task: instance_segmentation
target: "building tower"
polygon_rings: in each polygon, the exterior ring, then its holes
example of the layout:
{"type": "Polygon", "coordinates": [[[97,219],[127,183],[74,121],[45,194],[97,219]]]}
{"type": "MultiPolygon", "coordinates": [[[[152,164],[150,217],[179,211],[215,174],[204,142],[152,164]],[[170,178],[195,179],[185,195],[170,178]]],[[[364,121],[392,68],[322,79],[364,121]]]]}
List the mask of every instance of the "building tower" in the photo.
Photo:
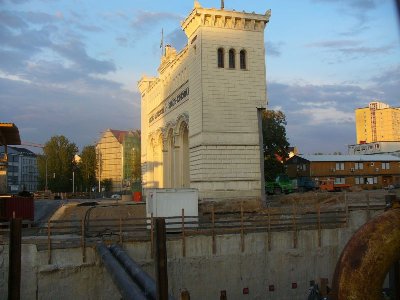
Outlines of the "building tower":
{"type": "Polygon", "coordinates": [[[232,11],[224,9],[203,9],[196,0],[195,7],[181,25],[188,39],[186,47],[178,54],[171,46],[167,46],[159,68],[159,76],[151,78],[143,77],[138,84],[142,97],[142,171],[144,188],[162,187],[173,188],[189,187],[198,189],[201,199],[228,199],[239,198],[244,199],[260,197],[263,189],[262,166],[262,159],[260,143],[260,111],[266,107],[266,82],[264,36],[264,30],[270,18],[270,10],[265,14],[260,14],[232,11]]]}
{"type": "Polygon", "coordinates": [[[400,108],[391,107],[384,103],[376,101],[369,103],[368,107],[356,109],[355,111],[356,119],[356,125],[357,143],[359,144],[383,141],[388,142],[400,142],[400,108]]]}

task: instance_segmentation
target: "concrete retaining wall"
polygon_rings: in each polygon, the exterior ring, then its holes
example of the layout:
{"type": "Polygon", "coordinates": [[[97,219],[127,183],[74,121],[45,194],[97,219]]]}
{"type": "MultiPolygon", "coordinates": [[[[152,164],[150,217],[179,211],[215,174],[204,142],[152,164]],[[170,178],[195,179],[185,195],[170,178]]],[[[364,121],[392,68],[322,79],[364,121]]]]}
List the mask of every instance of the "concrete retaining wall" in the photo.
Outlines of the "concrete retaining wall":
{"type": "MultiPolygon", "coordinates": [[[[182,257],[182,239],[177,239],[167,241],[169,282],[170,291],[179,299],[180,291],[184,289],[188,290],[192,299],[219,299],[220,291],[226,291],[228,299],[273,299],[285,300],[306,299],[310,280],[328,277],[330,285],[337,260],[344,246],[352,235],[367,219],[366,211],[355,211],[350,214],[349,228],[328,229],[322,230],[321,247],[318,247],[318,232],[314,230],[299,230],[297,248],[293,248],[293,231],[271,232],[271,251],[268,251],[268,233],[249,233],[245,235],[245,250],[241,252],[241,234],[220,235],[216,237],[216,254],[212,253],[212,236],[186,237],[186,256],[182,257]],[[269,292],[269,285],[274,285],[275,291],[269,292]],[[249,294],[243,295],[243,288],[248,288],[249,294]],[[292,283],[297,283],[297,288],[292,290],[292,283]]],[[[77,248],[52,250],[52,263],[48,265],[48,254],[46,250],[38,251],[35,244],[23,244],[22,255],[22,268],[21,299],[120,299],[119,293],[93,248],[86,248],[86,262],[82,263],[82,248],[77,248]]],[[[143,266],[145,270],[154,276],[154,266],[149,242],[132,242],[123,244],[130,256],[143,266]]],[[[8,260],[8,246],[3,242],[0,246],[0,299],[5,299],[7,294],[8,260]]]]}

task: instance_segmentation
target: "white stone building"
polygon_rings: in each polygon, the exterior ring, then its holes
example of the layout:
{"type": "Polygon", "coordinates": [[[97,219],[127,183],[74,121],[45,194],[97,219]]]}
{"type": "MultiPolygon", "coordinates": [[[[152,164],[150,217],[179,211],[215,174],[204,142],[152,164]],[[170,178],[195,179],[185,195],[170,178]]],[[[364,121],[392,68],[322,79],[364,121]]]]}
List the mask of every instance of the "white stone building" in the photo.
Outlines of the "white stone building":
{"type": "Polygon", "coordinates": [[[188,39],[186,47],[178,53],[173,47],[167,45],[158,70],[158,77],[142,77],[138,84],[141,95],[142,163],[143,188],[198,188],[200,199],[225,199],[240,198],[245,199],[261,197],[263,189],[263,168],[260,144],[261,138],[261,111],[267,107],[264,32],[271,13],[259,14],[225,10],[202,8],[196,0],[195,7],[181,25],[188,39]]]}

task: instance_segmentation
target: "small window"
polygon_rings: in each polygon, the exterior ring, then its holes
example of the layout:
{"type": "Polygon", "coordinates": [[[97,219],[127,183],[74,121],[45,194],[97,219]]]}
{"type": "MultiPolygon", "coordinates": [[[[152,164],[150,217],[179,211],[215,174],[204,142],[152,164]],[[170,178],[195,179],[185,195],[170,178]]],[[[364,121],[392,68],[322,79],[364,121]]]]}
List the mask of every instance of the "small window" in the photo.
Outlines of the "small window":
{"type": "Polygon", "coordinates": [[[345,184],[345,178],[343,177],[336,177],[334,183],[337,184],[345,184]]]}
{"type": "Polygon", "coordinates": [[[390,163],[388,162],[383,162],[382,165],[382,169],[384,169],[389,170],[390,168],[390,163]]]}
{"type": "Polygon", "coordinates": [[[241,50],[240,53],[240,69],[246,69],[246,52],[245,50],[241,50]]]}
{"type": "Polygon", "coordinates": [[[223,48],[219,48],[218,51],[218,68],[224,68],[224,50],[223,48]]]}
{"type": "Polygon", "coordinates": [[[361,162],[356,162],[355,165],[355,169],[358,170],[362,170],[363,168],[363,163],[361,162]]]}
{"type": "Polygon", "coordinates": [[[235,51],[234,49],[230,49],[229,52],[229,68],[234,69],[235,67],[235,51]]]}
{"type": "Polygon", "coordinates": [[[337,163],[336,164],[336,170],[344,170],[344,162],[339,162],[337,163]]]}

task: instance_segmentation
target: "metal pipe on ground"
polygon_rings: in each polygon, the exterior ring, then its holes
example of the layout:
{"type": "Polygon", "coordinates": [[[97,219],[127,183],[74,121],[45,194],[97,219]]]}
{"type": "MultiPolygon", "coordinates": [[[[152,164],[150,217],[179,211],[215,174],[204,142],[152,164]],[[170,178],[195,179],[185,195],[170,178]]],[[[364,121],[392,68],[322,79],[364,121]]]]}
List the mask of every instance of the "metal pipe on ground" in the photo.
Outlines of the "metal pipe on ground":
{"type": "Polygon", "coordinates": [[[96,247],[99,254],[106,268],[111,276],[113,281],[118,288],[124,300],[147,300],[146,296],[142,292],[140,288],[130,277],[121,266],[117,260],[111,253],[109,249],[102,243],[98,243],[96,247]]]}
{"type": "MultiPolygon", "coordinates": [[[[145,296],[149,299],[157,299],[157,292],[155,280],[138,265],[119,245],[114,244],[109,247],[109,249],[112,254],[124,268],[126,272],[130,275],[134,282],[140,286],[145,296]]],[[[168,300],[173,300],[175,299],[172,295],[168,295],[168,300]]]]}
{"type": "Polygon", "coordinates": [[[156,284],[153,278],[144,271],[141,268],[136,262],[132,260],[129,256],[120,246],[116,245],[110,245],[110,251],[119,262],[123,266],[125,270],[137,284],[141,287],[143,291],[145,296],[149,299],[156,299],[156,284]]]}

